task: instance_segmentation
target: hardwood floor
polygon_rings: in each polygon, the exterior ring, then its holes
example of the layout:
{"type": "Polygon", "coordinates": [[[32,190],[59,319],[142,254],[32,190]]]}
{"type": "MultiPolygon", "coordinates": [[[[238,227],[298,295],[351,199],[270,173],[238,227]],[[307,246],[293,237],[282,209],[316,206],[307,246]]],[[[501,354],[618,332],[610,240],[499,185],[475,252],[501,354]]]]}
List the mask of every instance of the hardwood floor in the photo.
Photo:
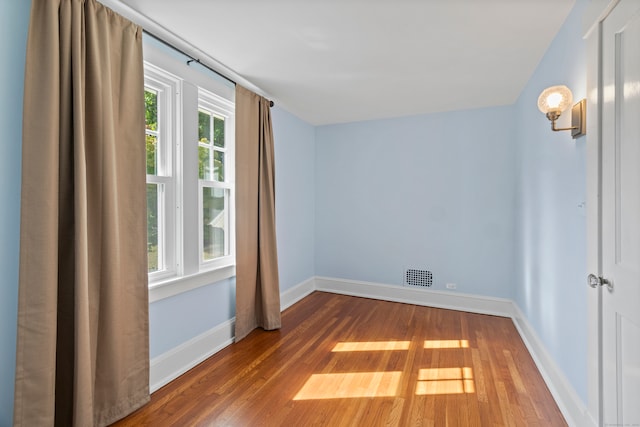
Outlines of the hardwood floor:
{"type": "Polygon", "coordinates": [[[245,340],[228,347],[153,394],[150,404],[114,425],[121,426],[481,426],[558,426],[567,425],[510,319],[462,312],[316,292],[283,312],[283,328],[279,331],[254,330],[245,340]]]}

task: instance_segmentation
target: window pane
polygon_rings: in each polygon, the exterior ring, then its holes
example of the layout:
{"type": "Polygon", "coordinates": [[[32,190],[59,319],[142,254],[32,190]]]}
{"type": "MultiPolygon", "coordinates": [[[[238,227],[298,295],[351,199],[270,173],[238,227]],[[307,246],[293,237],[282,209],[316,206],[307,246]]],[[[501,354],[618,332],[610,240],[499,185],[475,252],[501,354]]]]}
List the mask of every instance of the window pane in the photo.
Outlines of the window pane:
{"type": "Polygon", "coordinates": [[[159,190],[159,184],[147,184],[147,232],[148,248],[148,272],[159,271],[159,253],[158,240],[159,210],[158,196],[159,190]]]}
{"type": "Polygon", "coordinates": [[[157,91],[147,88],[146,88],[144,93],[145,99],[145,126],[147,131],[146,136],[146,173],[154,175],[157,174],[158,152],[158,138],[154,134],[158,129],[158,116],[157,111],[158,95],[157,91]]]}
{"type": "Polygon", "coordinates": [[[211,180],[210,155],[210,149],[205,147],[200,146],[198,147],[199,165],[199,179],[206,180],[211,180]]]}
{"type": "Polygon", "coordinates": [[[227,190],[223,189],[204,187],[202,196],[203,200],[203,261],[210,260],[227,255],[226,247],[227,221],[227,213],[225,207],[225,202],[227,190]]]}
{"type": "Polygon", "coordinates": [[[152,175],[157,175],[157,162],[158,158],[157,154],[158,148],[158,140],[156,136],[150,134],[146,134],[146,173],[152,175]]]}
{"type": "Polygon", "coordinates": [[[158,129],[158,122],[157,107],[158,95],[157,91],[145,87],[145,111],[146,129],[157,131],[158,129]]]}
{"type": "Polygon", "coordinates": [[[214,117],[214,146],[224,148],[225,144],[225,123],[223,118],[214,117]]]}
{"type": "Polygon", "coordinates": [[[210,143],[211,139],[211,117],[209,113],[201,111],[199,111],[199,125],[198,123],[199,142],[206,143],[210,143]]]}
{"type": "Polygon", "coordinates": [[[219,151],[214,151],[214,177],[215,181],[224,182],[225,177],[224,170],[225,163],[224,165],[225,158],[224,153],[219,151]]]}

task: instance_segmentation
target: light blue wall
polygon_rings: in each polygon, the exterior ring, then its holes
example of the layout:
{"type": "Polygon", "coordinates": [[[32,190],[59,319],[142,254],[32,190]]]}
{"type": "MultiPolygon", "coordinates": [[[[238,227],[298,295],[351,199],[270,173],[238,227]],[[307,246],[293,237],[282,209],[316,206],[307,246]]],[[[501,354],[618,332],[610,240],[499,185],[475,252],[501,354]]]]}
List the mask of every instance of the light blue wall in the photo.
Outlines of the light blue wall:
{"type": "Polygon", "coordinates": [[[581,26],[586,0],[579,0],[523,91],[515,106],[517,127],[518,166],[518,269],[516,301],[534,327],[552,356],[582,399],[587,402],[587,349],[586,222],[584,204],[586,196],[586,138],[572,139],[568,132],[551,133],[549,122],[537,108],[537,97],[544,88],[558,84],[567,85],[573,92],[575,101],[585,97],[586,85],[586,48],[581,36],[581,26]]]}
{"type": "Polygon", "coordinates": [[[21,164],[22,112],[25,52],[31,1],[27,0],[1,0],[0,5],[0,92],[2,96],[0,100],[0,199],[2,206],[0,210],[0,274],[2,278],[0,284],[0,426],[8,426],[12,424],[14,394],[14,386],[18,288],[21,164]]]}
{"type": "Polygon", "coordinates": [[[515,197],[514,166],[515,151],[512,107],[500,107],[317,127],[316,136],[316,275],[401,285],[404,267],[432,270],[434,274],[434,289],[444,289],[446,283],[456,283],[458,292],[509,298],[513,297],[515,197]]]}
{"type": "Polygon", "coordinates": [[[315,212],[315,198],[313,190],[315,186],[315,172],[314,168],[315,150],[315,128],[277,106],[272,109],[272,116],[275,145],[276,180],[276,221],[278,245],[279,270],[281,291],[284,291],[314,276],[315,242],[314,234],[315,212]]]}
{"type": "Polygon", "coordinates": [[[153,358],[197,336],[232,318],[235,314],[235,277],[188,291],[150,304],[149,311],[150,357],[153,358]]]}

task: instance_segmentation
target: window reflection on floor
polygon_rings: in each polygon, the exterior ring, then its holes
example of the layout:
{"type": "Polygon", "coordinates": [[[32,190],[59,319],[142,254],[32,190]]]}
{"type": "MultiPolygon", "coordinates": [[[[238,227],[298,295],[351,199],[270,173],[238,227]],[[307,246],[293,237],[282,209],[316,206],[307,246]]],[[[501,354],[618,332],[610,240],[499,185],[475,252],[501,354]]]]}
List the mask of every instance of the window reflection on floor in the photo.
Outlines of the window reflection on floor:
{"type": "MultiPolygon", "coordinates": [[[[402,371],[377,372],[335,373],[312,374],[293,400],[332,399],[343,398],[383,397],[393,397],[398,395],[398,390],[402,377],[402,371]]],[[[425,368],[419,370],[415,390],[415,395],[430,395],[476,393],[472,367],[447,367],[445,368],[425,368]]],[[[365,342],[340,342],[335,345],[331,352],[353,352],[406,351],[410,349],[411,341],[369,341],[365,342]]],[[[421,347],[426,350],[447,349],[462,349],[469,348],[469,340],[425,340],[421,347]]]]}
{"type": "Polygon", "coordinates": [[[325,399],[346,398],[375,397],[383,397],[396,396],[397,394],[402,372],[398,371],[393,371],[389,372],[372,372],[350,373],[315,374],[311,376],[293,400],[325,399]]]}
{"type": "Polygon", "coordinates": [[[468,348],[469,344],[468,340],[425,340],[424,343],[424,349],[434,349],[455,348],[468,348]]]}
{"type": "Polygon", "coordinates": [[[473,372],[471,367],[463,367],[461,368],[441,368],[419,369],[418,380],[416,387],[416,395],[451,394],[475,393],[475,388],[473,380],[473,372]]]}

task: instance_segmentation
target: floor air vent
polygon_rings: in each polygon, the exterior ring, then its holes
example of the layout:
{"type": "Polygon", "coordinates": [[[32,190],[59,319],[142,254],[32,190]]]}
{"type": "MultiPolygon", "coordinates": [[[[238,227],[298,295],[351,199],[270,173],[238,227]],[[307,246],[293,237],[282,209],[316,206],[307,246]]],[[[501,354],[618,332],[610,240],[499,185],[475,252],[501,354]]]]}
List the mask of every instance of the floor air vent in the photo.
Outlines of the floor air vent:
{"type": "Polygon", "coordinates": [[[431,287],[433,283],[433,276],[432,272],[427,270],[411,269],[406,269],[404,276],[404,285],[410,286],[425,287],[431,287]]]}

